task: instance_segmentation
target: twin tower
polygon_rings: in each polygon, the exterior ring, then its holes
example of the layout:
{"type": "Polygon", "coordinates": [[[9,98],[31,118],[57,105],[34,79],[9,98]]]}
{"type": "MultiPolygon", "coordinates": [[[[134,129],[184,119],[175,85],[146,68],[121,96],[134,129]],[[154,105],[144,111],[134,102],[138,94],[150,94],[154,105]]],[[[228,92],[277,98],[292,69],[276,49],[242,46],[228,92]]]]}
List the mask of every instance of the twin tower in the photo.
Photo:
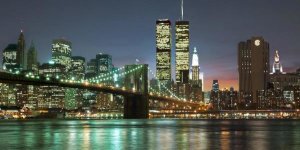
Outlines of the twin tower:
{"type": "MultiPolygon", "coordinates": [[[[156,21],[156,76],[163,84],[168,85],[172,78],[171,75],[171,54],[172,40],[172,36],[171,21],[167,19],[161,19],[156,21]]],[[[176,66],[175,68],[176,78],[176,83],[182,83],[184,84],[189,82],[189,47],[190,43],[189,36],[189,22],[181,20],[182,21],[176,21],[175,30],[176,42],[175,40],[176,56],[175,62],[176,66]]]]}

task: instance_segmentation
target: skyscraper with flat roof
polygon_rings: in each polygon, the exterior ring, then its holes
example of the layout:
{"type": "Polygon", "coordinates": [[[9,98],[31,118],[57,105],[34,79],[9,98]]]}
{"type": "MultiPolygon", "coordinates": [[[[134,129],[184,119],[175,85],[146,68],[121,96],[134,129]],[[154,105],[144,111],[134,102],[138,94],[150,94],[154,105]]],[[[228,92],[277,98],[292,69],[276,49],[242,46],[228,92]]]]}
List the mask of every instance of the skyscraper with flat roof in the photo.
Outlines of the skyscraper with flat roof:
{"type": "Polygon", "coordinates": [[[212,91],[217,92],[219,91],[219,85],[218,80],[213,80],[212,89],[212,91]]]}
{"type": "Polygon", "coordinates": [[[176,82],[179,83],[188,83],[189,75],[189,22],[187,21],[176,21],[176,41],[175,45],[176,49],[176,82]]]}
{"type": "Polygon", "coordinates": [[[112,60],[112,56],[108,54],[106,54],[100,53],[96,55],[96,63],[97,75],[101,75],[112,71],[113,67],[112,60]]]}
{"type": "Polygon", "coordinates": [[[52,43],[52,62],[53,60],[55,64],[60,64],[65,66],[68,71],[71,67],[71,55],[72,47],[71,42],[63,39],[54,39],[52,43]]]}
{"type": "Polygon", "coordinates": [[[245,42],[243,41],[238,44],[238,60],[239,82],[239,89],[242,96],[245,101],[247,106],[252,105],[250,106],[255,106],[257,103],[257,94],[258,92],[263,90],[264,92],[267,88],[267,84],[269,76],[269,43],[264,40],[263,37],[253,37],[245,42]]]}
{"type": "Polygon", "coordinates": [[[81,56],[73,56],[72,59],[72,63],[70,71],[71,75],[71,79],[76,80],[83,80],[85,75],[85,58],[81,56]]]}
{"type": "Polygon", "coordinates": [[[166,85],[167,84],[171,82],[171,24],[170,20],[166,19],[161,19],[156,21],[156,76],[160,82],[166,85]]]}

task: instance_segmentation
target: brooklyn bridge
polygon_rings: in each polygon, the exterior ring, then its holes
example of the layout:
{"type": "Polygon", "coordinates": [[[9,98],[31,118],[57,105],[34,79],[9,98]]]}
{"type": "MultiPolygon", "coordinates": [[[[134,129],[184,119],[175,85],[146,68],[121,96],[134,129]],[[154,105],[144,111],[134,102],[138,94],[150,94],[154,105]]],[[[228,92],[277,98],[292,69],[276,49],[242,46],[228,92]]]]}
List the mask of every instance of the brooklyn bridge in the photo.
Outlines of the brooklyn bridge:
{"type": "Polygon", "coordinates": [[[58,77],[46,77],[35,75],[12,74],[4,71],[0,72],[0,83],[15,84],[31,85],[40,86],[54,86],[70,88],[83,89],[111,94],[118,95],[122,96],[124,100],[124,106],[123,115],[125,119],[141,119],[149,117],[149,102],[154,101],[168,104],[169,108],[167,109],[186,109],[192,111],[199,109],[200,105],[201,104],[197,103],[178,98],[172,91],[158,81],[159,86],[161,86],[163,90],[158,91],[151,87],[148,80],[149,73],[153,73],[149,68],[147,64],[135,64],[133,65],[126,65],[114,71],[95,77],[79,81],[65,79],[61,79],[58,77]],[[117,79],[124,84],[122,87],[117,84],[112,84],[111,82],[117,79]]]}

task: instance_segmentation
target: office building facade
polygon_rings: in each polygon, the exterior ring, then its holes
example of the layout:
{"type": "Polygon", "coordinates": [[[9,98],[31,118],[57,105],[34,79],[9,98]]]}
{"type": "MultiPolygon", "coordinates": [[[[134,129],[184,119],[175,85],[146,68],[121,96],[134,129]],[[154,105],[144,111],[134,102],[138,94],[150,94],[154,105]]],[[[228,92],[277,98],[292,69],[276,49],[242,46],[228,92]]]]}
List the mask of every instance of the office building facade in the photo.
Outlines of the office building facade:
{"type": "Polygon", "coordinates": [[[238,61],[239,83],[239,88],[242,98],[247,106],[254,108],[256,108],[257,103],[258,96],[257,98],[257,93],[261,91],[266,91],[267,87],[267,83],[269,79],[269,72],[270,74],[269,67],[269,43],[265,41],[262,37],[254,37],[244,42],[240,42],[238,45],[238,61]]]}
{"type": "Polygon", "coordinates": [[[176,68],[175,72],[176,74],[175,79],[176,77],[176,83],[188,83],[189,77],[189,43],[189,22],[187,21],[176,21],[176,29],[175,33],[176,37],[176,41],[175,45],[176,49],[176,58],[175,62],[176,64],[176,68]]]}
{"type": "Polygon", "coordinates": [[[71,42],[63,39],[56,39],[52,41],[52,61],[56,64],[60,64],[65,66],[68,71],[71,67],[71,55],[72,47],[71,42]]]}
{"type": "Polygon", "coordinates": [[[157,78],[160,82],[161,83],[168,87],[170,87],[171,77],[171,38],[171,24],[170,20],[166,19],[156,20],[156,76],[157,78]]]}

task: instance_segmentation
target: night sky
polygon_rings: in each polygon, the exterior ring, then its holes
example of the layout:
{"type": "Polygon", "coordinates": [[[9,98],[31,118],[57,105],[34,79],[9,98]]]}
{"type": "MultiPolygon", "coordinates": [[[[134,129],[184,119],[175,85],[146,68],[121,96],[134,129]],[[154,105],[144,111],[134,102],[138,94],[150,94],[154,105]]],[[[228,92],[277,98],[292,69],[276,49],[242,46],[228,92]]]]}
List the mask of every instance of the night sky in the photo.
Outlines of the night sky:
{"type": "MultiPolygon", "coordinates": [[[[95,57],[96,54],[101,52],[111,54],[113,58],[113,62],[115,66],[121,66],[134,63],[136,58],[140,60],[140,62],[149,64],[153,71],[155,68],[155,20],[165,18],[171,19],[174,30],[175,21],[180,18],[180,0],[64,0],[11,0],[7,1],[2,1],[0,7],[0,47],[1,51],[10,43],[16,43],[20,30],[23,29],[28,49],[31,40],[33,40],[38,51],[38,58],[40,62],[48,62],[51,57],[51,43],[54,38],[64,38],[72,42],[73,47],[72,52],[73,56],[79,55],[83,56],[88,60],[95,57]]],[[[184,0],[184,19],[190,21],[190,51],[195,45],[198,49],[201,72],[204,72],[205,80],[205,90],[211,90],[211,83],[213,79],[219,79],[221,88],[233,86],[237,89],[238,72],[237,71],[237,46],[238,42],[247,40],[253,36],[263,36],[265,40],[270,43],[270,63],[273,63],[274,50],[278,48],[284,72],[293,72],[300,67],[300,63],[299,59],[300,53],[300,1],[298,0],[218,0],[184,0]]],[[[173,64],[175,64],[175,49],[173,44],[173,64]]],[[[175,35],[173,35],[173,42],[175,41],[175,35]]]]}

